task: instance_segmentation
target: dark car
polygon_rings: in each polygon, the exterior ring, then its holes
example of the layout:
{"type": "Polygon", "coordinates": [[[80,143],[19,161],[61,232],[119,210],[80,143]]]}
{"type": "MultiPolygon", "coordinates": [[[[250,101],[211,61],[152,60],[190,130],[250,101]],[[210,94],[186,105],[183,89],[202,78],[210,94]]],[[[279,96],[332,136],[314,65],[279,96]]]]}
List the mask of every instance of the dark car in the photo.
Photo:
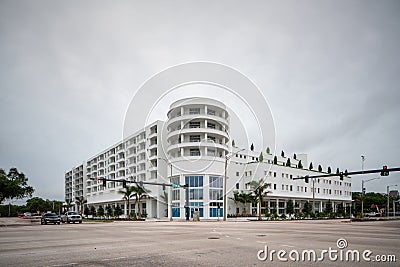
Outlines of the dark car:
{"type": "Polygon", "coordinates": [[[42,215],[41,220],[41,225],[51,223],[56,224],[60,224],[60,218],[57,214],[53,213],[46,213],[42,215]]]}

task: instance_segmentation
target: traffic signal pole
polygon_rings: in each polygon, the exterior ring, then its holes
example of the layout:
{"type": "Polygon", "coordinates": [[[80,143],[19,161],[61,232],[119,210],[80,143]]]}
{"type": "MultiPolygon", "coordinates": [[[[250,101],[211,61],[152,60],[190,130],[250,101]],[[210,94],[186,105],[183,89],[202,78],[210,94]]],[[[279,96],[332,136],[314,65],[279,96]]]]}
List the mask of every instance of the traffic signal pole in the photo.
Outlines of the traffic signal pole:
{"type": "MultiPolygon", "coordinates": [[[[339,173],[337,174],[327,174],[315,175],[311,176],[297,177],[293,178],[293,180],[306,180],[316,178],[323,178],[339,176],[340,178],[341,174],[339,173]]],[[[362,171],[358,171],[348,172],[343,175],[345,176],[357,175],[362,174],[379,173],[383,173],[383,169],[382,168],[380,169],[366,170],[362,171]]],[[[389,172],[396,172],[400,171],[400,167],[396,167],[398,168],[386,168],[384,173],[386,174],[384,175],[381,176],[387,176],[389,172]]]]}

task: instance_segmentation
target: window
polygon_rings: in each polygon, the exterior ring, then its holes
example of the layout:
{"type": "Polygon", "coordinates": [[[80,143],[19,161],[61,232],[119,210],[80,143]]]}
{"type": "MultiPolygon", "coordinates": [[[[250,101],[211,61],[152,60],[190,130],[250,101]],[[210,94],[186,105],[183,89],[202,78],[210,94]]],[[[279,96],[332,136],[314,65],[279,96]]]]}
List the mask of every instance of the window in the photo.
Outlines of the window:
{"type": "Polygon", "coordinates": [[[216,125],[213,123],[207,123],[207,128],[214,129],[216,128],[216,125]]]}
{"type": "Polygon", "coordinates": [[[190,149],[190,156],[200,156],[200,150],[198,149],[190,149]]]}
{"type": "Polygon", "coordinates": [[[236,183],[236,189],[239,189],[239,183],[236,183]]]}
{"type": "Polygon", "coordinates": [[[236,176],[239,176],[240,175],[239,172],[236,172],[236,176]]]}
{"type": "Polygon", "coordinates": [[[200,108],[189,108],[189,114],[200,114],[200,108]]]}
{"type": "Polygon", "coordinates": [[[278,176],[277,175],[275,171],[274,173],[274,177],[278,176]]]}
{"type": "Polygon", "coordinates": [[[284,190],[284,185],[282,183],[282,190],[284,190]]]}
{"type": "Polygon", "coordinates": [[[223,188],[223,181],[222,177],[218,177],[210,176],[209,179],[209,187],[212,188],[223,188]]]}
{"type": "Polygon", "coordinates": [[[208,115],[215,115],[215,110],[208,109],[207,112],[208,115]]]}
{"type": "Polygon", "coordinates": [[[191,141],[189,142],[200,142],[200,135],[191,135],[189,140],[191,141]]]}
{"type": "Polygon", "coordinates": [[[212,200],[222,200],[222,198],[223,194],[222,189],[209,189],[209,199],[212,200]]]}
{"type": "Polygon", "coordinates": [[[200,128],[200,122],[196,122],[192,121],[193,122],[189,122],[189,128],[200,128]]]}
{"type": "Polygon", "coordinates": [[[180,210],[179,203],[172,203],[172,217],[180,217],[180,210]]]}
{"type": "MultiPolygon", "coordinates": [[[[191,187],[203,187],[203,176],[185,176],[185,184],[188,184],[190,188],[191,187]]],[[[171,180],[172,182],[172,179],[171,180]]]]}
{"type": "Polygon", "coordinates": [[[292,185],[290,185],[290,191],[293,191],[292,185]]]}
{"type": "Polygon", "coordinates": [[[189,189],[189,199],[192,200],[203,200],[203,189],[189,189]]]}
{"type": "Polygon", "coordinates": [[[207,139],[208,141],[215,142],[216,140],[216,138],[212,136],[208,136],[207,139]]]}
{"type": "Polygon", "coordinates": [[[223,217],[223,205],[222,203],[212,202],[210,204],[210,210],[209,208],[210,213],[210,217],[223,217]],[[218,206],[219,203],[219,208],[218,206]],[[218,212],[219,210],[219,214],[218,212]]]}
{"type": "Polygon", "coordinates": [[[283,179],[285,175],[283,174],[285,173],[282,173],[282,177],[283,179]]]}
{"type": "Polygon", "coordinates": [[[276,184],[274,184],[274,190],[278,189],[277,188],[276,184]]]}
{"type": "Polygon", "coordinates": [[[216,155],[215,150],[211,149],[208,149],[207,151],[207,155],[210,156],[215,156],[216,155]]]}

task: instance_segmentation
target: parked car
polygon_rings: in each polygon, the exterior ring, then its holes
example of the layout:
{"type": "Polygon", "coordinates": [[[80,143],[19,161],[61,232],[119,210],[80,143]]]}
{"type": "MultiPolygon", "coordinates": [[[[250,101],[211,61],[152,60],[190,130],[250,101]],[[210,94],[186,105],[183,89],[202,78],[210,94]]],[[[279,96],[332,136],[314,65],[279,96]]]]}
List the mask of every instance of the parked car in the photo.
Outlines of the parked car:
{"type": "Polygon", "coordinates": [[[41,225],[51,223],[56,224],[60,224],[60,218],[57,214],[53,213],[44,213],[41,217],[41,225]]]}
{"type": "Polygon", "coordinates": [[[70,211],[61,216],[61,222],[66,223],[74,223],[79,222],[77,223],[82,223],[82,218],[80,214],[74,211],[70,211]]]}

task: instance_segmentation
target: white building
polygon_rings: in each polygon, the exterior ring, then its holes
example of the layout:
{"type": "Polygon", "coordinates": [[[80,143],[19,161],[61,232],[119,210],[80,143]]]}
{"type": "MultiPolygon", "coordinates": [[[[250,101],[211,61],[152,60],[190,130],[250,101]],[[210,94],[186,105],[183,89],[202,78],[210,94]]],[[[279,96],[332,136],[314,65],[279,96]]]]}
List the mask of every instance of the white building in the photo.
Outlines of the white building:
{"type": "MultiPolygon", "coordinates": [[[[204,219],[223,217],[223,184],[226,159],[227,167],[228,214],[237,214],[245,211],[255,213],[256,207],[237,205],[229,198],[233,196],[233,191],[250,192],[249,182],[263,178],[271,185],[260,212],[265,213],[266,203],[271,213],[274,209],[280,214],[286,213],[286,204],[290,199],[294,202],[296,211],[300,211],[306,201],[313,203],[315,211],[323,211],[329,199],[335,208],[339,204],[351,204],[351,178],[346,178],[342,181],[339,177],[314,179],[307,183],[303,180],[293,180],[293,178],[308,175],[315,175],[317,172],[297,168],[300,160],[303,166],[308,166],[307,155],[299,154],[296,159],[290,158],[290,166],[286,166],[288,159],[278,156],[274,165],[274,155],[263,154],[263,162],[258,162],[260,153],[230,146],[229,133],[230,118],[226,106],[219,101],[203,98],[188,98],[171,103],[167,122],[156,121],[89,159],[82,164],[65,173],[65,199],[73,202],[78,196],[84,196],[89,206],[122,206],[126,214],[127,208],[126,203],[118,192],[122,187],[122,182],[107,182],[107,187],[103,188],[102,181],[92,181],[91,178],[105,178],[115,180],[139,181],[172,184],[189,184],[189,203],[191,217],[195,209],[199,211],[200,217],[204,219]]],[[[151,185],[144,185],[152,191],[147,198],[142,201],[141,211],[151,217],[162,218],[168,216],[168,205],[161,196],[170,191],[172,208],[170,210],[173,218],[185,218],[185,189],[151,185]]],[[[131,200],[131,210],[136,212],[136,204],[131,200]]]]}

